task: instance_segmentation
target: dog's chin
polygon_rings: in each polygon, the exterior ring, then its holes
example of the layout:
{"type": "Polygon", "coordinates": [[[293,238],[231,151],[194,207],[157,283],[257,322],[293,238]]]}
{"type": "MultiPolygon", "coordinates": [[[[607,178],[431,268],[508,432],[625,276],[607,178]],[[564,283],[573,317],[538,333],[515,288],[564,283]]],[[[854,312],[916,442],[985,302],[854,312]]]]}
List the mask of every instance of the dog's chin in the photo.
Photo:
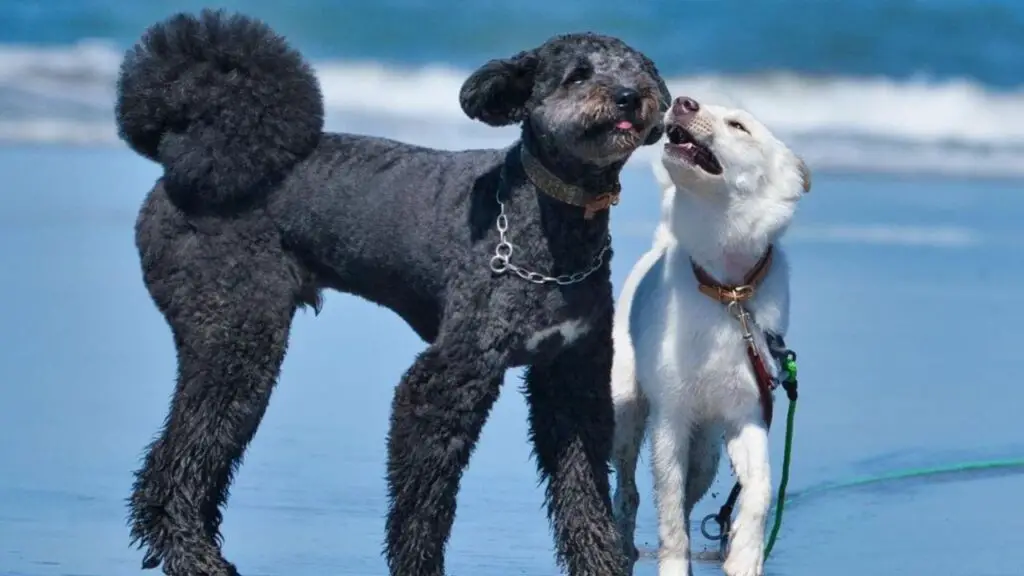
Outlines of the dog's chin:
{"type": "Polygon", "coordinates": [[[642,145],[646,131],[639,130],[631,125],[627,127],[613,127],[609,132],[607,138],[608,147],[610,151],[620,151],[628,154],[634,152],[642,145]]]}
{"type": "Polygon", "coordinates": [[[672,185],[681,190],[704,196],[719,196],[724,180],[723,174],[711,174],[684,155],[680,155],[673,149],[666,147],[661,156],[660,160],[672,185]]]}
{"type": "Polygon", "coordinates": [[[588,130],[585,136],[576,141],[573,152],[577,157],[586,162],[601,165],[605,165],[626,160],[642,145],[646,134],[646,130],[610,124],[597,129],[588,130]]]}
{"type": "Polygon", "coordinates": [[[575,125],[564,140],[568,143],[567,150],[579,159],[587,163],[603,166],[625,161],[644,144],[652,130],[655,130],[655,122],[642,119],[628,119],[620,115],[608,114],[589,118],[585,121],[575,125]]]}

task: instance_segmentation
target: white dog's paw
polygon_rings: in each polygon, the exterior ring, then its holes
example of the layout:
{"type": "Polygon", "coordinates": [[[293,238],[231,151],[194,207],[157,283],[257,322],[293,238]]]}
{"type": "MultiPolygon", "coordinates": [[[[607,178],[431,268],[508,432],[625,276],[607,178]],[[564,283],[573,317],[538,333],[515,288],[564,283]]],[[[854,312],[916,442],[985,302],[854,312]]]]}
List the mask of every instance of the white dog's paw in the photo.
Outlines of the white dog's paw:
{"type": "Polygon", "coordinates": [[[734,542],[729,551],[723,564],[723,571],[728,576],[763,576],[763,571],[764,557],[763,548],[757,541],[746,545],[738,545],[739,543],[734,542]]]}

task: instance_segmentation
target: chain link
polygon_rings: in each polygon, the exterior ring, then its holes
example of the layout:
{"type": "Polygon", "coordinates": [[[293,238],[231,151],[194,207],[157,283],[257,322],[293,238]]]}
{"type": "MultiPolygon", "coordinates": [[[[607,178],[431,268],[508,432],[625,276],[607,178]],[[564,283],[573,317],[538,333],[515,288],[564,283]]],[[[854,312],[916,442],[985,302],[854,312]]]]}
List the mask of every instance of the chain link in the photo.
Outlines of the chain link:
{"type": "Polygon", "coordinates": [[[511,271],[524,280],[537,284],[545,284],[552,283],[564,286],[580,283],[603,266],[606,254],[610,248],[611,240],[610,235],[606,237],[603,247],[594,257],[591,267],[584,271],[571,274],[565,274],[555,277],[528,270],[510,262],[515,247],[507,240],[508,220],[505,210],[505,204],[500,200],[500,190],[495,194],[500,210],[496,222],[496,227],[499,233],[499,241],[495,249],[495,254],[490,260],[490,269],[497,274],[502,274],[511,271]]]}

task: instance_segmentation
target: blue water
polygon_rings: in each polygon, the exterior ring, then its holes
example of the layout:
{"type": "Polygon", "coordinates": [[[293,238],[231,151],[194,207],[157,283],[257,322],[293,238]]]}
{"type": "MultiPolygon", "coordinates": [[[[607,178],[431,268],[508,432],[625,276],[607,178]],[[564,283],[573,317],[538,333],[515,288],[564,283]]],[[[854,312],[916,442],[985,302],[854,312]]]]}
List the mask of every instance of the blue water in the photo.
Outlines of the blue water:
{"type": "MultiPolygon", "coordinates": [[[[791,490],[798,491],[870,474],[981,459],[1024,456],[1020,381],[1019,288],[1024,282],[1024,199],[1019,182],[822,175],[806,198],[787,243],[793,268],[792,344],[800,354],[802,389],[791,490]]],[[[0,576],[117,576],[137,573],[141,554],[129,548],[124,504],[141,451],[163,419],[173,385],[175,361],[170,333],[142,285],[131,232],[139,201],[159,170],[125,150],[24,147],[0,151],[7,192],[0,199],[0,371],[0,576]]],[[[331,292],[322,315],[298,315],[279,387],[235,484],[224,523],[225,551],[245,574],[386,574],[381,551],[385,507],[384,445],[391,390],[422,345],[396,315],[354,298],[331,292]]],[[[1024,475],[1003,476],[971,475],[817,495],[790,508],[767,574],[781,576],[935,574],[946,576],[1020,576],[1024,475]]],[[[464,481],[448,561],[453,576],[555,575],[551,544],[526,435],[526,410],[512,372],[464,481]]],[[[613,214],[613,278],[617,286],[651,240],[658,200],[649,170],[630,168],[625,174],[623,200],[613,214]]],[[[641,504],[637,539],[642,546],[657,543],[647,456],[640,462],[641,504]]],[[[713,512],[732,481],[724,465],[712,497],[699,504],[696,515],[713,512]]],[[[772,438],[776,482],[781,458],[780,430],[772,438]]],[[[654,562],[643,561],[636,576],[654,576],[654,562]]],[[[721,574],[715,565],[699,565],[696,576],[721,574]]],[[[696,547],[711,545],[695,534],[696,547]]]]}
{"type": "MultiPolygon", "coordinates": [[[[922,73],[938,79],[965,78],[1004,88],[1018,86],[1024,78],[1019,62],[1024,48],[1024,6],[1015,0],[963,1],[860,0],[840,2],[780,0],[752,3],[735,0],[701,1],[652,0],[640,3],[589,0],[493,2],[467,2],[463,0],[384,0],[377,2],[317,0],[287,4],[269,0],[228,0],[214,5],[244,11],[267,20],[313,57],[380,60],[398,64],[443,62],[469,67],[493,57],[511,54],[557,33],[586,29],[616,35],[645,50],[666,74],[725,73],[745,74],[776,70],[817,75],[883,76],[902,80],[922,73]]],[[[129,45],[148,24],[167,15],[170,8],[165,2],[143,1],[130,5],[112,0],[9,0],[0,11],[0,42],[62,45],[87,37],[109,38],[122,47],[129,45]]],[[[195,0],[174,2],[173,10],[193,10],[212,4],[195,0]]]]}
{"type": "MultiPolygon", "coordinates": [[[[474,66],[530,46],[557,32],[588,29],[619,35],[654,58],[674,93],[719,99],[749,107],[803,156],[817,175],[787,241],[793,270],[792,344],[800,354],[802,388],[791,489],[799,492],[874,473],[982,459],[1024,457],[1018,297],[1024,272],[1024,2],[861,0],[818,2],[661,1],[474,2],[435,0],[236,2],[221,3],[265,18],[311,57],[325,92],[329,127],[451,148],[505,145],[516,136],[513,128],[493,129],[467,120],[457,106],[458,87],[474,66]]],[[[140,553],[129,548],[124,504],[141,451],[161,424],[173,386],[175,362],[170,333],[142,285],[132,229],[138,205],[159,169],[119,146],[112,122],[113,87],[122,52],[151,22],[199,1],[7,0],[0,6],[0,252],[0,576],[116,576],[139,573],[140,553]]],[[[323,314],[298,316],[280,384],[235,484],[224,524],[225,551],[245,574],[383,575],[384,441],[392,388],[422,345],[397,316],[354,298],[330,293],[323,314]]],[[[1024,562],[1024,476],[980,474],[818,494],[789,508],[768,576],[865,575],[1020,576],[1024,562]]],[[[526,432],[526,410],[512,373],[465,478],[447,564],[454,576],[556,575],[526,432]]],[[[649,244],[658,208],[647,148],[625,171],[623,201],[613,214],[616,285],[649,244]]],[[[657,543],[647,459],[640,466],[639,545],[657,543]]],[[[713,497],[698,505],[697,516],[715,510],[731,480],[724,466],[713,497]]],[[[782,445],[777,431],[772,440],[776,480],[782,445]]],[[[721,574],[714,565],[697,565],[696,576],[721,574]]],[[[656,574],[650,560],[638,564],[637,576],[656,574]]]]}
{"type": "MultiPolygon", "coordinates": [[[[457,0],[304,1],[227,0],[218,4],[264,18],[314,61],[327,100],[329,128],[382,134],[430,145],[450,147],[486,146],[510,139],[511,129],[492,129],[465,119],[457,103],[458,88],[471,70],[491,58],[508,56],[564,31],[594,30],[622,37],[655,59],[673,93],[737,103],[755,112],[817,168],[894,173],[937,173],[982,176],[1024,176],[1024,4],[1016,0],[851,0],[837,1],[767,0],[762,2],[657,0],[635,3],[607,0],[480,2],[457,0]]],[[[176,10],[199,10],[203,0],[116,2],[112,0],[10,0],[0,3],[0,143],[115,144],[111,104],[120,57],[148,25],[176,10]]]]}

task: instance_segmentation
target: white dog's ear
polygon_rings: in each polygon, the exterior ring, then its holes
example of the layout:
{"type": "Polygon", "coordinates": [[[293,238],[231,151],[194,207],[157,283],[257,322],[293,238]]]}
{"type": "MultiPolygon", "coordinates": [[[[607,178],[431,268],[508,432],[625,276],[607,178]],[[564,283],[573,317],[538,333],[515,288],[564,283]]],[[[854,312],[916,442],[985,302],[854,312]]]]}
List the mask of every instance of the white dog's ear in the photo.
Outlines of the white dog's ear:
{"type": "Polygon", "coordinates": [[[802,158],[798,157],[797,156],[798,168],[801,177],[803,192],[810,193],[812,181],[811,171],[802,158]]]}

